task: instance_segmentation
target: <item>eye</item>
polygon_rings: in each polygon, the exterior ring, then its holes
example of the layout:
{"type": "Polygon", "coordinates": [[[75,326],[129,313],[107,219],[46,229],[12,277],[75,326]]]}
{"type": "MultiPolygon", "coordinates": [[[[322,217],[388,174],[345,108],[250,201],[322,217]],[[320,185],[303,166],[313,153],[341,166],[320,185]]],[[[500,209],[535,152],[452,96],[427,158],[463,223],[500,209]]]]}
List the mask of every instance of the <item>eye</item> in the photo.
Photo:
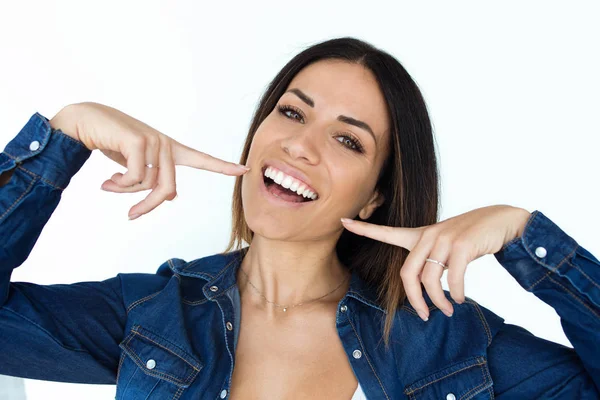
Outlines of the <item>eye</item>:
{"type": "MultiPolygon", "coordinates": [[[[289,119],[295,120],[301,123],[304,123],[304,115],[302,111],[298,108],[290,105],[277,105],[277,109],[280,114],[289,119]]],[[[348,134],[345,134],[337,136],[341,138],[346,138],[342,141],[339,141],[347,148],[358,153],[363,153],[364,149],[359,140],[352,135],[348,134]]]]}
{"type": "Polygon", "coordinates": [[[288,105],[278,105],[277,107],[280,114],[284,115],[286,118],[298,120],[296,121],[303,123],[304,119],[303,114],[301,110],[295,107],[288,105]]]}
{"type": "Polygon", "coordinates": [[[340,143],[344,143],[344,145],[350,149],[359,153],[363,153],[364,151],[363,147],[358,139],[357,139],[350,135],[346,134],[338,136],[338,138],[346,138],[342,141],[340,141],[340,143]],[[350,145],[345,145],[348,144],[350,145]]]}

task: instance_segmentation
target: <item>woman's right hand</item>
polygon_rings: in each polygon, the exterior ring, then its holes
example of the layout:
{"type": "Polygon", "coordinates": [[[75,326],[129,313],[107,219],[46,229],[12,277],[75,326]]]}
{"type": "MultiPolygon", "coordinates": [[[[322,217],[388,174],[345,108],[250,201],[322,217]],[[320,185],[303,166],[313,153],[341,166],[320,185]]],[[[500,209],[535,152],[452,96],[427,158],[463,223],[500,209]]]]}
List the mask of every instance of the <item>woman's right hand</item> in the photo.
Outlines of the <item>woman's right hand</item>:
{"type": "Polygon", "coordinates": [[[165,200],[171,201],[177,196],[175,177],[175,165],[183,165],[233,176],[241,175],[248,171],[243,166],[216,158],[186,146],[165,135],[142,122],[120,111],[108,106],[91,102],[84,102],[65,106],[49,123],[55,129],[60,129],[66,134],[81,142],[90,150],[98,149],[109,158],[127,168],[126,174],[117,173],[102,184],[101,189],[119,193],[131,193],[146,190],[152,190],[145,199],[133,206],[129,212],[130,219],[134,219],[153,210],[165,200]]]}

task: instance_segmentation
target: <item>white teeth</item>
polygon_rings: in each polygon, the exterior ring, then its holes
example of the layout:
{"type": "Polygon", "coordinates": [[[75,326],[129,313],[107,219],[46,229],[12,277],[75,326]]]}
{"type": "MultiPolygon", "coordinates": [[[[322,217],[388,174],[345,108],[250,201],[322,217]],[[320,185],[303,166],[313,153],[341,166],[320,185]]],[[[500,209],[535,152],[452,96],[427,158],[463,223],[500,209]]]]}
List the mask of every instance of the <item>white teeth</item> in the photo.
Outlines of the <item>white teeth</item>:
{"type": "Polygon", "coordinates": [[[309,199],[315,200],[317,197],[316,193],[308,189],[306,185],[295,179],[287,175],[282,172],[268,166],[264,173],[265,176],[271,179],[276,183],[287,189],[289,189],[306,198],[311,198],[309,199]]]}
{"type": "Polygon", "coordinates": [[[290,187],[293,182],[293,180],[290,176],[286,176],[281,183],[281,187],[282,186],[287,189],[288,188],[290,187]]]}
{"type": "Polygon", "coordinates": [[[277,184],[281,184],[283,179],[284,175],[281,171],[278,171],[274,178],[274,180],[277,184]]]}

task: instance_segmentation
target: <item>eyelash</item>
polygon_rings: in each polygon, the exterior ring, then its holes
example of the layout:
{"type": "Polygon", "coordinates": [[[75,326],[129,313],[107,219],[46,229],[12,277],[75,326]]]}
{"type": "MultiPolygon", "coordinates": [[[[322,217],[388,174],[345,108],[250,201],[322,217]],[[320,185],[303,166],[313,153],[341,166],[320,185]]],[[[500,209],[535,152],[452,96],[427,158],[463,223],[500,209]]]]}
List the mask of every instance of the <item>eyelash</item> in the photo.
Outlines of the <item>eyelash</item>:
{"type": "MultiPolygon", "coordinates": [[[[297,119],[293,117],[287,116],[286,112],[290,111],[299,115],[302,120],[304,119],[303,114],[301,110],[293,106],[289,105],[277,105],[277,108],[280,114],[287,118],[292,119],[297,119]]],[[[364,149],[359,140],[353,136],[348,134],[340,135],[349,139],[356,148],[353,148],[346,146],[349,149],[356,152],[363,153],[364,149]]]]}

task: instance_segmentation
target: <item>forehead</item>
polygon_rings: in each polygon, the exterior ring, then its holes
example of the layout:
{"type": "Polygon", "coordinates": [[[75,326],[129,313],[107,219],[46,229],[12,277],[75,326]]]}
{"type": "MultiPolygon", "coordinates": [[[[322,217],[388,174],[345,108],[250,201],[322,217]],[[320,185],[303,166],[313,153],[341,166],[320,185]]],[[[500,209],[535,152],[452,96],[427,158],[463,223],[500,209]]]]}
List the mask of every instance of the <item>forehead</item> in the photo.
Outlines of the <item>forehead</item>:
{"type": "MultiPolygon", "coordinates": [[[[316,112],[330,114],[334,119],[340,114],[364,121],[371,126],[375,134],[379,139],[388,129],[388,116],[386,103],[373,73],[367,68],[362,65],[339,60],[322,60],[309,65],[300,71],[291,81],[287,89],[298,88],[314,100],[316,112]]],[[[285,96],[295,96],[289,93],[285,96]]]]}

